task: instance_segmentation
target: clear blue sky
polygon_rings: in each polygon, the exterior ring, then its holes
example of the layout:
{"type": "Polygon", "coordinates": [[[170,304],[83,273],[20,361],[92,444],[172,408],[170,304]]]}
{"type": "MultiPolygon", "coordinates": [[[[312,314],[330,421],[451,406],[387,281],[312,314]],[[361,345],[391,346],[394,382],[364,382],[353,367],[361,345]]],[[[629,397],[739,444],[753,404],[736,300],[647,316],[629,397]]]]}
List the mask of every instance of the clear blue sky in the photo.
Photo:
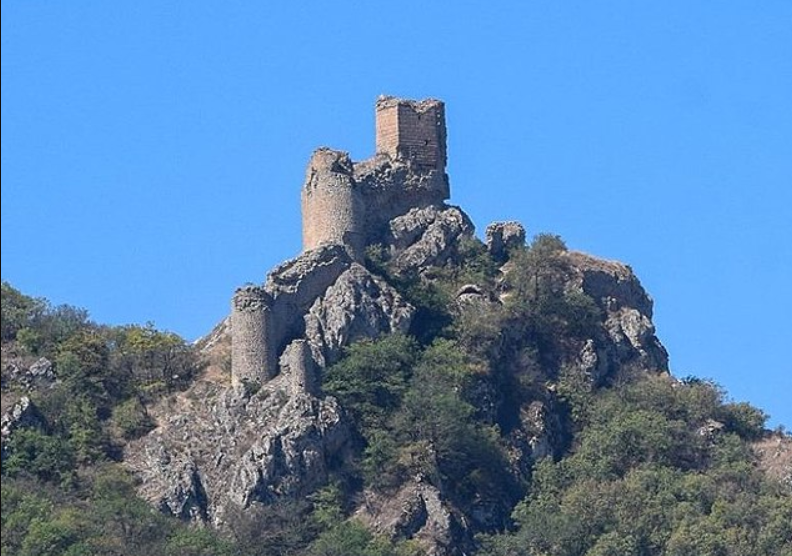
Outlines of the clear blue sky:
{"type": "Polygon", "coordinates": [[[789,0],[739,1],[569,2],[453,3],[404,2],[383,4],[356,2],[42,2],[2,1],[2,278],[29,294],[87,308],[96,321],[116,324],[149,321],[193,339],[210,330],[226,313],[234,286],[263,279],[267,270],[300,250],[299,190],[309,153],[320,144],[347,150],[358,160],[373,152],[373,104],[378,94],[442,98],[447,104],[452,201],[468,210],[480,232],[494,219],[519,219],[531,233],[558,232],[571,247],[631,264],[655,300],[655,321],[676,374],[714,378],[734,397],[766,408],[775,423],[792,427],[792,4],[789,0]]]}

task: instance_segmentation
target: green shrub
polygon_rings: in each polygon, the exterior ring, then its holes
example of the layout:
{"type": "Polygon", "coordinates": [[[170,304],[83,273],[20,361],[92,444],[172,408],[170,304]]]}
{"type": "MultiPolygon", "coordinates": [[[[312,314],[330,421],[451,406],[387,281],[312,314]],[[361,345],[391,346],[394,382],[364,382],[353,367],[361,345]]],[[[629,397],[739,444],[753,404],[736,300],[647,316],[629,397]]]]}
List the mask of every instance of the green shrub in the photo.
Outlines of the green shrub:
{"type": "Polygon", "coordinates": [[[43,481],[51,481],[58,482],[68,479],[75,466],[75,455],[69,443],[62,437],[48,435],[37,429],[29,428],[15,430],[8,443],[8,450],[9,456],[3,464],[3,472],[12,477],[16,476],[23,472],[29,473],[43,481]]]}
{"type": "Polygon", "coordinates": [[[114,408],[112,420],[113,424],[124,438],[129,440],[140,437],[150,431],[156,425],[148,413],[145,407],[138,397],[134,397],[123,402],[114,408]]]}

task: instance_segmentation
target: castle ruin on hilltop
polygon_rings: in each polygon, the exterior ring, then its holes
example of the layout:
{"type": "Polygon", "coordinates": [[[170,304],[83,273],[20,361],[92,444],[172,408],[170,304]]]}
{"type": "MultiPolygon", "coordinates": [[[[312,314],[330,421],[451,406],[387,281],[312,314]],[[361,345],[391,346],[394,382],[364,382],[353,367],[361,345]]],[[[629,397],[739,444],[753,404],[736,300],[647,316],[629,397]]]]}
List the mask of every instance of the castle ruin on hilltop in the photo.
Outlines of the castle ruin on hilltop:
{"type": "Polygon", "coordinates": [[[306,327],[305,318],[317,299],[348,269],[363,260],[366,245],[386,240],[391,220],[413,209],[434,206],[441,207],[450,194],[446,172],[446,132],[444,103],[433,99],[415,101],[383,96],[376,101],[376,153],[372,158],[354,163],[347,153],[326,148],[317,149],[309,160],[301,196],[303,251],[298,257],[279,266],[270,273],[264,285],[239,287],[232,299],[231,328],[232,333],[231,366],[232,381],[236,384],[247,382],[261,383],[276,375],[280,369],[289,368],[295,388],[310,388],[313,362],[327,362],[320,349],[302,339],[306,327]]]}
{"type": "Polygon", "coordinates": [[[441,202],[449,197],[448,179],[445,173],[446,157],[446,134],[444,104],[437,100],[412,101],[381,96],[376,103],[376,155],[370,160],[352,163],[347,154],[324,148],[316,150],[309,163],[302,198],[303,250],[309,250],[324,244],[343,244],[352,250],[353,255],[359,256],[363,247],[373,238],[390,219],[412,208],[441,202]],[[400,173],[382,159],[403,163],[400,173]]]}

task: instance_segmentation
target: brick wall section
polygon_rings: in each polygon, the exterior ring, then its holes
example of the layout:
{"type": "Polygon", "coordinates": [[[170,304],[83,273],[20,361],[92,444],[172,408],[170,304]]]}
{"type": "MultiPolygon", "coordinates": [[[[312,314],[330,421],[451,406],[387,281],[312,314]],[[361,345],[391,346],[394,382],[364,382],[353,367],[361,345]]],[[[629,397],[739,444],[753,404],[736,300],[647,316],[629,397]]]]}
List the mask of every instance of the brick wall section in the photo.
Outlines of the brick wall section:
{"type": "Polygon", "coordinates": [[[438,100],[430,99],[419,101],[404,100],[392,97],[379,97],[376,106],[376,151],[389,154],[393,158],[409,158],[420,167],[444,171],[446,163],[446,133],[444,103],[438,100]]]}
{"type": "Polygon", "coordinates": [[[244,382],[261,383],[270,379],[276,372],[275,348],[271,339],[272,335],[271,297],[260,287],[246,286],[236,290],[232,300],[231,322],[232,338],[231,354],[232,360],[232,384],[239,385],[244,382]]]}

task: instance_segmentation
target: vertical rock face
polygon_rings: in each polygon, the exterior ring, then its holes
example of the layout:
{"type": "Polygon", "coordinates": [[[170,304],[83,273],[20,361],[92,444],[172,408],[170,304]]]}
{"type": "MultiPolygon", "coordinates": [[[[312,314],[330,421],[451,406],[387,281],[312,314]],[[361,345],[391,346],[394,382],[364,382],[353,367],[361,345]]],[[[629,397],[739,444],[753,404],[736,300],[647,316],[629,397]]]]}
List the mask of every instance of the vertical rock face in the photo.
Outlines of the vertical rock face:
{"type": "Polygon", "coordinates": [[[126,447],[125,462],[136,474],[140,481],[139,494],[163,512],[189,520],[205,521],[223,528],[229,511],[248,508],[253,504],[270,502],[279,497],[297,497],[312,491],[327,480],[328,462],[343,450],[349,439],[349,431],[342,419],[340,409],[334,399],[319,400],[308,392],[294,392],[285,373],[263,385],[254,395],[240,389],[228,389],[221,384],[202,382],[151,411],[160,426],[147,436],[132,442],[126,447]]]}
{"type": "Polygon", "coordinates": [[[325,293],[315,301],[305,318],[306,326],[306,335],[317,360],[322,367],[338,360],[344,347],[355,341],[398,332],[405,333],[409,326],[415,310],[393,288],[380,278],[376,277],[359,264],[353,264],[325,293]]]}
{"type": "Polygon", "coordinates": [[[668,354],[658,339],[652,322],[653,302],[629,267],[617,262],[600,259],[579,252],[569,252],[567,256],[574,271],[573,284],[596,302],[605,316],[603,327],[608,337],[599,343],[599,354],[593,345],[585,347],[581,354],[581,364],[597,370],[596,375],[601,376],[613,371],[615,365],[624,370],[632,369],[664,372],[668,372],[668,354]]]}
{"type": "Polygon", "coordinates": [[[364,500],[354,516],[377,533],[393,540],[414,539],[427,549],[427,555],[438,556],[458,553],[462,549],[458,533],[461,528],[439,489],[427,482],[420,476],[406,483],[397,493],[385,496],[370,492],[364,493],[364,500]]]}
{"type": "Polygon", "coordinates": [[[474,227],[468,216],[457,207],[430,207],[414,209],[390,221],[386,243],[390,248],[394,268],[400,272],[413,272],[432,266],[442,266],[455,257],[459,240],[473,238],[474,227]]]}

